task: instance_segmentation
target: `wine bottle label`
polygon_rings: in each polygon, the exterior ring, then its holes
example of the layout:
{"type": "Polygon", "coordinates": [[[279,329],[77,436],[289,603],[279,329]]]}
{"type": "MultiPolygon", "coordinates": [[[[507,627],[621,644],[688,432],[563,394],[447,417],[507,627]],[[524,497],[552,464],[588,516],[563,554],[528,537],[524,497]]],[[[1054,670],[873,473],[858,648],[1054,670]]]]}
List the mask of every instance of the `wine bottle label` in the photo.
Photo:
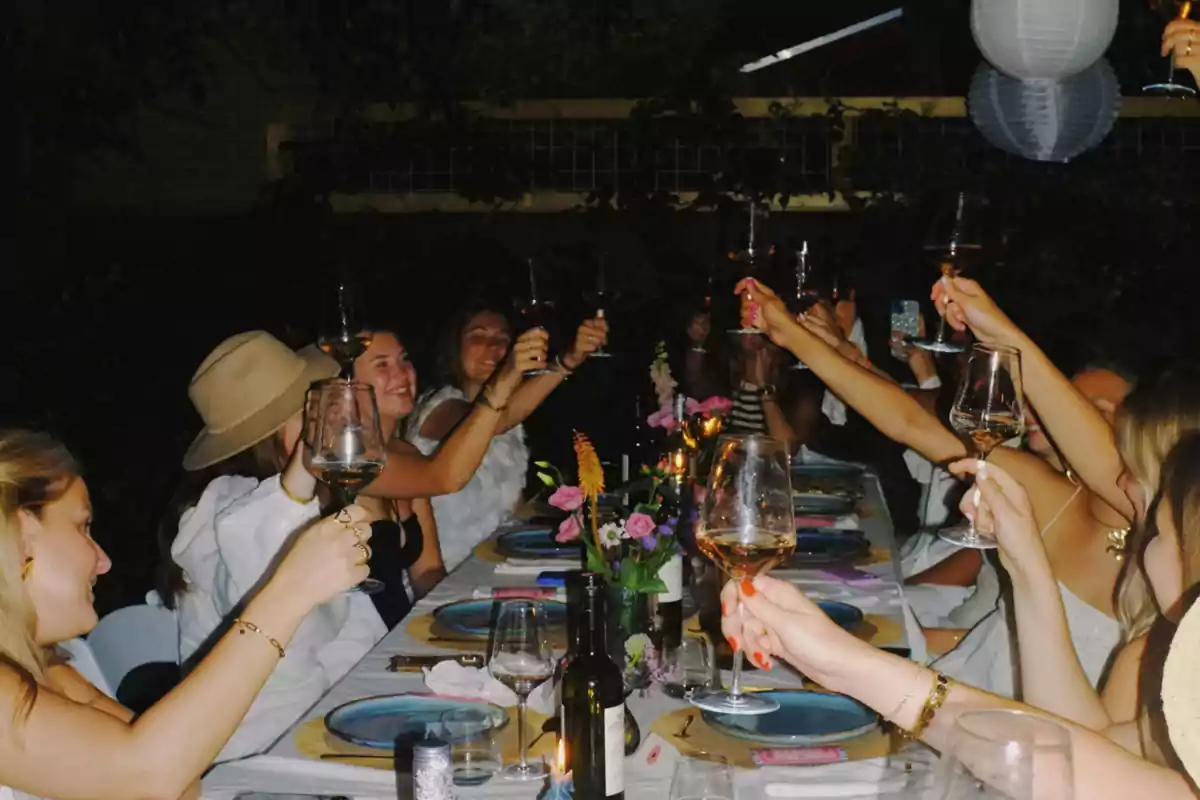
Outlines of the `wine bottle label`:
{"type": "Polygon", "coordinates": [[[624,789],[625,734],[624,725],[625,708],[623,703],[616,706],[605,709],[604,714],[605,783],[605,796],[609,797],[622,793],[624,789]]]}
{"type": "Polygon", "coordinates": [[[677,602],[682,600],[683,594],[683,567],[682,554],[677,554],[659,568],[658,576],[666,586],[666,591],[657,595],[657,599],[661,603],[677,602]]]}

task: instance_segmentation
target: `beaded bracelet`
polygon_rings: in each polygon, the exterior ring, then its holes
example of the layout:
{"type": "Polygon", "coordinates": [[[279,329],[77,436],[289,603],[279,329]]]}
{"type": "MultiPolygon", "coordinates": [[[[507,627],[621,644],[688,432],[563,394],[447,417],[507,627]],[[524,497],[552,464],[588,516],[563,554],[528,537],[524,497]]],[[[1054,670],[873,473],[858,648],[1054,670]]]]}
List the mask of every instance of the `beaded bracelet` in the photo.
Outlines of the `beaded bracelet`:
{"type": "Polygon", "coordinates": [[[237,627],[240,635],[244,635],[247,630],[257,634],[265,638],[267,642],[275,648],[280,659],[285,658],[286,654],[285,648],[280,642],[254,623],[237,617],[233,622],[234,626],[237,627]]]}
{"type": "Polygon", "coordinates": [[[949,691],[949,679],[941,673],[935,673],[935,682],[925,702],[921,712],[911,731],[903,731],[904,737],[910,739],[918,739],[928,727],[943,704],[949,691]]]}

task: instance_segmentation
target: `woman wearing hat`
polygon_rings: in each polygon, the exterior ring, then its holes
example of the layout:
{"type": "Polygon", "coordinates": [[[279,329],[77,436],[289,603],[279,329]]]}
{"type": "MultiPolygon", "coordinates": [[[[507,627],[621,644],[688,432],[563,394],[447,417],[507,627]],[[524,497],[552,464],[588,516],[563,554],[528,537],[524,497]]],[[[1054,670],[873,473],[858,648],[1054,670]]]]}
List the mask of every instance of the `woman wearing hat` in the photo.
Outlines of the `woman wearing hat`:
{"type": "MultiPolygon", "coordinates": [[[[185,672],[252,593],[293,534],[319,515],[316,478],[306,469],[301,435],[306,394],[312,382],[337,376],[339,367],[331,358],[315,350],[302,357],[264,331],[234,335],[217,346],[198,368],[189,385],[189,396],[205,425],[187,451],[182,464],[189,473],[163,526],[163,537],[171,537],[173,579],[163,592],[164,602],[177,606],[180,629],[180,654],[185,672]]],[[[351,592],[331,599],[311,611],[238,729],[220,754],[220,761],[260,752],[280,735],[387,632],[368,597],[351,592]]]]}
{"type": "Polygon", "coordinates": [[[87,633],[97,622],[91,591],[98,577],[109,571],[112,562],[91,536],[91,507],[87,487],[73,458],[60,443],[40,432],[0,430],[0,798],[26,800],[36,796],[62,798],[174,798],[189,792],[236,728],[262,686],[292,648],[311,610],[365,578],[369,535],[363,510],[353,505],[337,517],[306,526],[254,597],[241,608],[229,631],[215,642],[209,653],[175,689],[139,717],[97,691],[54,652],[55,645],[87,633]]]}

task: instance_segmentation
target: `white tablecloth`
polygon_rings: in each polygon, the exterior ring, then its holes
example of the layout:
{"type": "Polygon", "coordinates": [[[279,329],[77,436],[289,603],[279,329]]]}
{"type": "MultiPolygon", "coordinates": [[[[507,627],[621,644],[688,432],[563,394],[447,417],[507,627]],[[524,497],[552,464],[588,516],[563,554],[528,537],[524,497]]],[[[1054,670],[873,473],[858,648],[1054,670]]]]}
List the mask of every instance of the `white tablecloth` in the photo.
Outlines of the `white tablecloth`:
{"type": "MultiPolygon", "coordinates": [[[[395,778],[391,771],[314,761],[301,755],[293,744],[293,727],[266,754],[218,766],[204,778],[204,795],[213,799],[253,793],[396,798],[395,778]]],[[[891,550],[893,560],[866,568],[881,578],[878,585],[860,587],[831,582],[814,570],[777,573],[794,582],[812,597],[843,600],[860,606],[866,613],[903,619],[905,634],[899,641],[878,644],[898,648],[911,648],[914,658],[925,659],[923,636],[904,599],[892,526],[877,480],[868,475],[860,511],[860,526],[874,546],[891,550]]],[[[297,723],[296,727],[346,702],[369,696],[425,690],[421,674],[395,674],[385,669],[393,654],[415,655],[457,652],[432,647],[410,638],[402,622],[297,723]]],[[[658,717],[684,705],[653,688],[647,696],[631,695],[629,705],[643,732],[643,746],[626,762],[626,799],[667,798],[678,751],[655,736],[654,743],[663,743],[661,758],[652,766],[646,763],[650,725],[658,717]]],[[[822,786],[895,783],[896,767],[881,759],[822,767],[738,770],[738,796],[743,800],[765,797],[768,782],[817,784],[810,789],[819,792],[822,786]]],[[[470,598],[474,587],[487,585],[534,586],[534,576],[494,575],[495,565],[471,557],[415,606],[413,614],[424,614],[445,603],[470,598]]],[[[492,781],[480,787],[456,787],[457,797],[534,798],[544,785],[492,781]]],[[[752,672],[744,681],[747,686],[798,686],[799,677],[780,665],[769,672],[752,672]]],[[[827,795],[815,793],[806,797],[847,797],[832,787],[827,795]]],[[[920,761],[922,750],[916,755],[906,752],[905,761],[920,761]]],[[[857,796],[897,796],[889,792],[857,796]]]]}

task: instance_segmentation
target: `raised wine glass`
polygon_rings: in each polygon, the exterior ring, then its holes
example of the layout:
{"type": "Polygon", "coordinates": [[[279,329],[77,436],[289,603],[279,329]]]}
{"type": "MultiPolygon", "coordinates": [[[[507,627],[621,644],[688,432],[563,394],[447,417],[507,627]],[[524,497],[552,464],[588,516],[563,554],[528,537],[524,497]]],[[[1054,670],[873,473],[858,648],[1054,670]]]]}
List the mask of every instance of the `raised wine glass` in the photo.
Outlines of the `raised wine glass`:
{"type": "Polygon", "coordinates": [[[549,630],[541,603],[525,600],[510,600],[501,605],[495,626],[492,652],[488,667],[491,675],[516,693],[519,699],[518,720],[519,762],[505,767],[500,773],[503,778],[523,781],[543,779],[548,773],[544,761],[530,763],[528,759],[528,735],[526,718],[527,698],[531,691],[553,675],[555,664],[554,654],[548,638],[549,630]]]}
{"type": "MultiPolygon", "coordinates": [[[[693,321],[702,315],[706,317],[711,321],[716,268],[714,262],[710,261],[706,283],[706,287],[701,306],[693,310],[692,315],[693,321]]],[[[703,342],[692,343],[689,351],[705,355],[708,352],[703,342]]]]}
{"type": "MultiPolygon", "coordinates": [[[[726,435],[719,439],[706,495],[701,508],[695,534],[698,548],[734,580],[752,578],[788,558],[796,547],[796,537],[788,449],[783,441],[756,434],[745,436],[726,435]]],[[[780,708],[775,701],[742,693],[740,683],[744,653],[739,648],[734,654],[730,689],[694,693],[689,702],[702,709],[720,714],[765,714],[780,708]]]]}
{"type": "MultiPolygon", "coordinates": [[[[937,261],[943,277],[954,278],[962,274],[969,263],[978,257],[982,249],[982,239],[979,230],[981,212],[979,198],[967,192],[957,192],[953,207],[936,216],[930,234],[923,248],[926,254],[937,261]]],[[[966,350],[964,346],[950,341],[947,337],[947,325],[942,315],[935,339],[913,339],[914,346],[936,353],[960,353],[966,350]]]]}
{"type": "MultiPolygon", "coordinates": [[[[747,247],[733,256],[738,265],[743,277],[759,277],[759,272],[762,262],[766,259],[769,248],[763,249],[757,241],[757,219],[760,213],[757,202],[753,199],[748,203],[749,215],[749,224],[747,247]]],[[[763,331],[753,327],[730,328],[729,333],[740,335],[763,335],[763,331]]]]}
{"type": "MultiPolygon", "coordinates": [[[[358,491],[372,482],[386,464],[386,445],[383,437],[373,388],[368,384],[338,379],[331,379],[314,384],[309,405],[310,412],[315,412],[317,418],[308,426],[312,433],[311,466],[322,481],[340,490],[344,506],[353,503],[358,491]]],[[[368,577],[354,589],[372,595],[384,589],[384,582],[368,577]]]]}
{"type": "MultiPolygon", "coordinates": [[[[520,317],[522,331],[540,327],[549,332],[551,328],[552,303],[539,294],[535,263],[534,258],[528,258],[527,262],[528,268],[529,296],[527,300],[518,300],[516,304],[518,313],[520,317]]],[[[548,356],[546,366],[524,371],[525,376],[534,376],[548,374],[553,371],[549,365],[552,359],[548,356]]]]}
{"type": "Polygon", "coordinates": [[[319,322],[318,347],[338,361],[342,368],[342,378],[352,379],[354,361],[371,345],[371,334],[361,329],[358,317],[357,293],[352,283],[347,280],[338,281],[336,290],[322,305],[319,322]]]}
{"type": "MultiPolygon", "coordinates": [[[[811,277],[810,251],[808,240],[803,240],[800,249],[796,251],[794,271],[795,288],[794,297],[789,297],[787,304],[790,311],[798,317],[809,310],[819,299],[819,293],[815,291],[811,277]]],[[[808,366],[798,359],[790,366],[790,370],[808,370],[808,366]]]]}
{"type": "MultiPolygon", "coordinates": [[[[1152,83],[1143,87],[1143,91],[1153,96],[1164,97],[1191,98],[1197,95],[1197,88],[1182,83],[1176,79],[1176,66],[1174,52],[1170,52],[1167,57],[1169,64],[1166,79],[1161,82],[1152,83]]],[[[1189,19],[1192,4],[1191,0],[1149,0],[1149,6],[1168,20],[1176,19],[1181,20],[1189,19]]]]}
{"type": "MultiPolygon", "coordinates": [[[[1019,351],[1010,347],[977,343],[972,348],[950,415],[951,426],[967,443],[974,456],[983,461],[999,444],[1022,435],[1024,428],[1024,408],[1019,351]]],[[[990,549],[996,547],[994,539],[980,537],[973,519],[969,524],[942,529],[939,533],[940,537],[957,545],[977,549],[990,549]]],[[[974,500],[978,505],[979,495],[976,487],[974,500]]]]}
{"type": "MultiPolygon", "coordinates": [[[[583,292],[583,299],[594,311],[596,318],[605,319],[605,310],[611,302],[615,302],[619,296],[619,292],[613,290],[607,279],[607,257],[602,255],[597,265],[593,290],[583,292]]],[[[590,354],[589,358],[612,358],[612,354],[602,346],[590,354]]]]}

